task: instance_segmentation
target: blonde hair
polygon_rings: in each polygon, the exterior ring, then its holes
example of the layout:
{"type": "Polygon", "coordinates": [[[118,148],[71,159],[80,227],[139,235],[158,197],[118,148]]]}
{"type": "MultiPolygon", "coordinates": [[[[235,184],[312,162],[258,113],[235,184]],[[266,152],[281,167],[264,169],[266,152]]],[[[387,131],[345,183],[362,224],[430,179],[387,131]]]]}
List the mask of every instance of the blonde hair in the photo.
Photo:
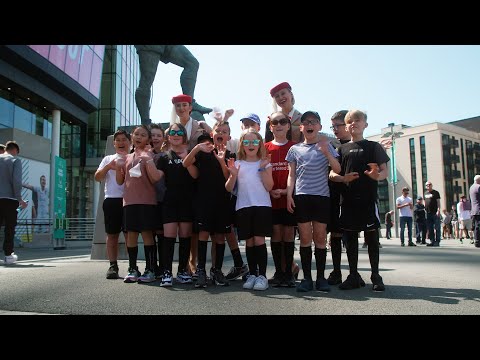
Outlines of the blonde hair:
{"type": "Polygon", "coordinates": [[[354,109],[351,110],[347,111],[349,112],[345,115],[345,122],[346,122],[351,119],[364,119],[366,123],[367,119],[367,113],[360,110],[354,109]]]}
{"type": "Polygon", "coordinates": [[[261,135],[255,129],[251,128],[248,129],[243,131],[239,140],[239,143],[237,151],[237,159],[240,160],[245,160],[246,158],[246,154],[243,145],[243,141],[246,135],[251,133],[255,134],[257,138],[260,142],[258,148],[257,155],[260,159],[264,159],[266,156],[266,150],[265,148],[263,139],[261,135]]]}

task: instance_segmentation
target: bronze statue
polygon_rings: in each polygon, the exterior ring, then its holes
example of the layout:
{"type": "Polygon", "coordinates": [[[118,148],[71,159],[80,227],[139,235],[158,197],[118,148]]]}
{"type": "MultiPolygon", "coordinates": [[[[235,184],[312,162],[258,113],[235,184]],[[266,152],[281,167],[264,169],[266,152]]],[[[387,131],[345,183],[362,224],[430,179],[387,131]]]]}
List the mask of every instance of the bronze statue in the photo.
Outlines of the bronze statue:
{"type": "Polygon", "coordinates": [[[197,120],[205,120],[203,114],[211,113],[212,109],[199,105],[195,100],[194,93],[199,65],[198,61],[184,45],[135,45],[139,59],[140,76],[139,85],[135,93],[136,104],[139,112],[142,124],[147,125],[151,123],[150,114],[150,106],[151,88],[153,84],[159,61],[161,61],[166,64],[170,62],[183,68],[180,78],[180,82],[183,94],[190,95],[193,99],[191,117],[197,120]]]}

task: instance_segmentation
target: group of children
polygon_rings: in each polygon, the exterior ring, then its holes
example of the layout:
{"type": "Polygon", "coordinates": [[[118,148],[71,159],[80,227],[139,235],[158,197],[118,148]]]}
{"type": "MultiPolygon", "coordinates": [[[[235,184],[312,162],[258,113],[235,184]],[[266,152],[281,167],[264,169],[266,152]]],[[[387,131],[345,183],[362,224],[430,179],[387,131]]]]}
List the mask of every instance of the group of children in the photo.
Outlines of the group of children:
{"type": "MultiPolygon", "coordinates": [[[[212,265],[210,277],[213,284],[226,287],[230,281],[247,274],[243,289],[268,290],[266,237],[270,237],[271,250],[276,271],[271,282],[273,286],[295,287],[300,292],[313,291],[312,266],[312,253],[316,263],[315,290],[329,292],[331,284],[345,290],[366,286],[357,270],[358,258],[358,232],[365,231],[372,273],[371,278],[374,290],[383,291],[384,287],[379,271],[377,183],[387,176],[386,164],[389,159],[381,145],[364,139],[363,132],[367,125],[367,115],[360,110],[342,111],[332,117],[332,127],[338,141],[334,142],[319,133],[322,128],[320,116],[315,111],[307,111],[293,122],[292,117],[297,111],[292,106],[288,112],[284,108],[271,114],[267,123],[267,136],[272,138],[265,144],[259,132],[261,120],[253,113],[241,119],[243,133],[238,141],[231,140],[229,122],[219,119],[210,133],[204,131],[191,146],[193,118],[174,123],[164,132],[157,125],[136,127],[131,137],[133,149],[128,155],[130,135],[120,129],[113,135],[116,154],[104,157],[95,176],[97,181],[105,180],[105,200],[103,205],[107,238],[107,252],[110,262],[107,278],[118,278],[118,235],[122,229],[127,232],[126,243],[129,259],[129,267],[125,282],[150,282],[161,277],[160,286],[172,286],[172,264],[175,240],[179,240],[177,283],[193,283],[199,289],[207,286],[206,263],[208,238],[212,239],[212,265]],[[294,275],[294,229],[297,225],[300,237],[300,255],[304,279],[297,285],[294,275]],[[350,274],[343,283],[340,268],[342,236],[346,245],[350,274]],[[139,232],[144,240],[146,267],[143,275],[138,271],[137,261],[139,232]],[[327,280],[324,275],[327,250],[327,225],[331,234],[330,243],[334,268],[327,280]],[[226,276],[222,272],[226,238],[232,252],[234,266],[226,276]],[[238,229],[238,240],[245,240],[248,267],[243,262],[233,231],[233,225],[238,229]]],[[[279,106],[294,102],[289,83],[281,83],[272,89],[271,94],[279,106]]],[[[191,101],[183,95],[181,106],[191,113],[191,101]]]]}

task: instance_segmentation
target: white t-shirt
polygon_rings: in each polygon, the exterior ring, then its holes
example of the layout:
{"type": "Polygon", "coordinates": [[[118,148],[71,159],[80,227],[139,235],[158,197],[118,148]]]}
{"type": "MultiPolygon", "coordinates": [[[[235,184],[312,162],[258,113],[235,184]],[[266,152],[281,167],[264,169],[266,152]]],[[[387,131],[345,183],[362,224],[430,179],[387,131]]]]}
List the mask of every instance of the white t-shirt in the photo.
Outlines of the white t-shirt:
{"type": "MultiPolygon", "coordinates": [[[[406,206],[399,209],[399,216],[402,217],[411,217],[413,216],[412,209],[408,206],[406,206]]],[[[396,199],[396,202],[397,206],[409,203],[411,203],[413,204],[412,198],[408,197],[409,196],[405,197],[402,195],[396,199]]]]}
{"type": "MultiPolygon", "coordinates": [[[[237,199],[235,208],[237,211],[243,208],[255,206],[265,206],[270,207],[272,206],[270,196],[266,190],[261,179],[261,172],[258,171],[261,160],[254,162],[248,162],[244,160],[238,160],[234,162],[236,167],[240,166],[236,184],[237,188],[237,199]]],[[[271,167],[269,163],[266,168],[271,167]]]]}
{"type": "MultiPolygon", "coordinates": [[[[120,185],[116,182],[116,170],[109,170],[106,175],[105,180],[105,184],[104,188],[105,198],[123,198],[124,184],[120,185]]],[[[112,155],[108,155],[104,157],[99,166],[98,169],[99,170],[103,169],[106,166],[114,159],[117,157],[117,153],[112,155]]]]}

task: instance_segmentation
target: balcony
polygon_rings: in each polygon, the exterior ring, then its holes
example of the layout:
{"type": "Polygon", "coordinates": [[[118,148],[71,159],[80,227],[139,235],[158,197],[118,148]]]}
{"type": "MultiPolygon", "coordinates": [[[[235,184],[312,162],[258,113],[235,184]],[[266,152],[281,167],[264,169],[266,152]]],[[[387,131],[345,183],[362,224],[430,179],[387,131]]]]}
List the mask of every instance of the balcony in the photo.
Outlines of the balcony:
{"type": "Polygon", "coordinates": [[[451,155],[450,158],[451,163],[458,163],[460,162],[460,158],[459,155],[451,155]]]}
{"type": "Polygon", "coordinates": [[[461,178],[461,172],[458,170],[452,170],[451,173],[452,178],[461,178]]]}

